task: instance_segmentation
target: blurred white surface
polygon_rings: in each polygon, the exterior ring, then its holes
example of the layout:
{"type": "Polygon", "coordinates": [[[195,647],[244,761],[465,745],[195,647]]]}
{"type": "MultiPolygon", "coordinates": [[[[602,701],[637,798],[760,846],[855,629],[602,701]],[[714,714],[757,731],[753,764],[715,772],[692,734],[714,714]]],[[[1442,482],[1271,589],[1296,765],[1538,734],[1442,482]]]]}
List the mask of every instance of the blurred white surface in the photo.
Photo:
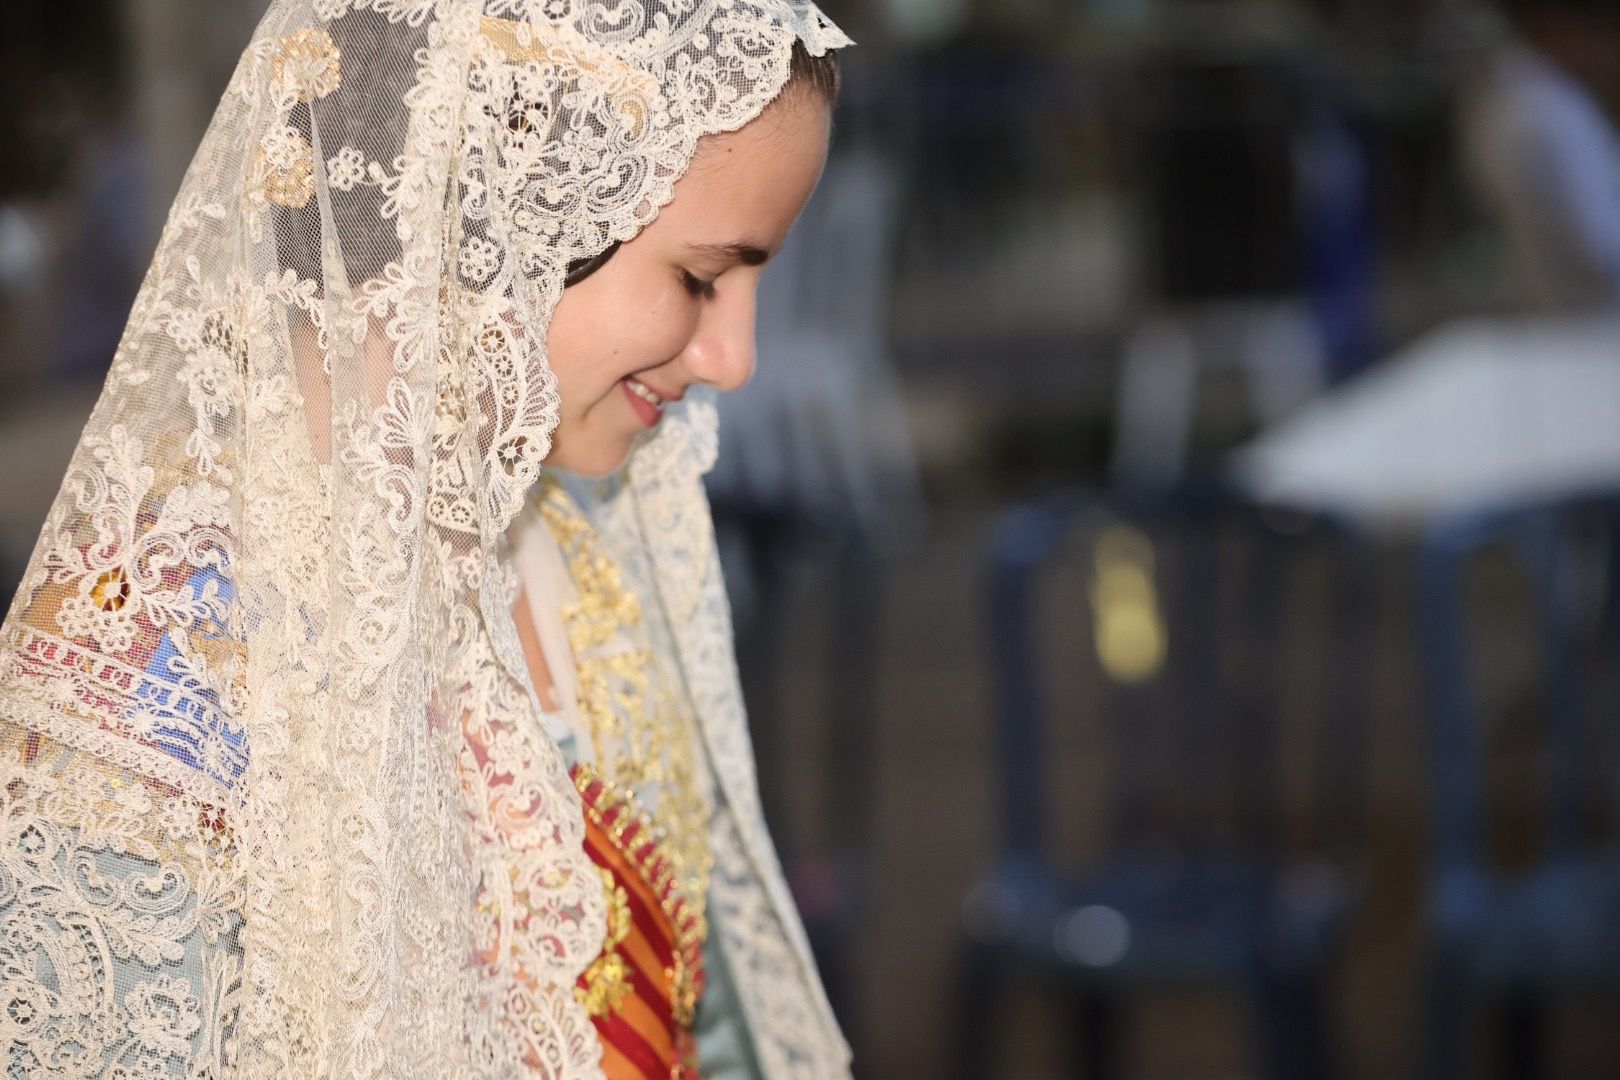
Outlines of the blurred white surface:
{"type": "Polygon", "coordinates": [[[1237,452],[1232,463],[1239,482],[1264,499],[1352,515],[1377,528],[1413,527],[1438,514],[1620,486],[1620,318],[1603,319],[1512,321],[1469,320],[1442,327],[1358,380],[1306,406],[1237,452]]]}

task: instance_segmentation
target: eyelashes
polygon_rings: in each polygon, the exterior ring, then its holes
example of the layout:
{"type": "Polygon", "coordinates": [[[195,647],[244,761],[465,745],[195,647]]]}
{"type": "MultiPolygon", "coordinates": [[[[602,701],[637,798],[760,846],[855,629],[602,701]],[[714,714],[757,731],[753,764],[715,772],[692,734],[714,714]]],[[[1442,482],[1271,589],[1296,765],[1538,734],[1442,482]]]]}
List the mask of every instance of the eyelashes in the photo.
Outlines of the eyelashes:
{"type": "Polygon", "coordinates": [[[715,297],[715,282],[711,279],[701,279],[687,270],[681,269],[680,276],[682,284],[688,293],[696,297],[711,298],[715,297]]]}

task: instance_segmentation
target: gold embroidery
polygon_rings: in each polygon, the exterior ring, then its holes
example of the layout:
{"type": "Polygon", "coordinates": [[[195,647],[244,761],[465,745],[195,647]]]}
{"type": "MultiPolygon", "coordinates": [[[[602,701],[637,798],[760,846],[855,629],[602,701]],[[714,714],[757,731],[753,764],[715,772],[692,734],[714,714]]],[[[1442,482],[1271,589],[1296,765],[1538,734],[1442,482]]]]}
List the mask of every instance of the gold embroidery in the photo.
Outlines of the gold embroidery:
{"type": "Polygon", "coordinates": [[[706,917],[693,898],[683,892],[682,881],[676,871],[676,856],[663,842],[664,838],[633,793],[606,780],[591,766],[581,763],[571,771],[589,818],[610,837],[614,846],[633,866],[654,895],[675,931],[674,965],[663,972],[669,981],[672,1012],[677,1025],[691,1026],[701,992],[702,950],[707,933],[706,917]]]}
{"type": "Polygon", "coordinates": [[[281,39],[272,62],[274,84],[292,87],[300,100],[307,102],[324,97],[340,88],[342,80],[341,53],[329,33],[325,29],[303,28],[281,39]]]}
{"type": "MultiPolygon", "coordinates": [[[[568,495],[555,481],[543,482],[538,503],[541,516],[559,544],[579,599],[561,610],[575,662],[578,706],[590,733],[595,762],[603,778],[610,778],[622,797],[633,798],[636,790],[656,791],[657,818],[667,826],[668,838],[658,835],[658,847],[669,855],[670,870],[698,913],[705,909],[712,856],[708,841],[709,804],[697,781],[695,727],[689,708],[670,678],[658,678],[642,604],[617,565],[599,545],[591,526],[568,495]]],[[[656,836],[649,821],[644,836],[656,836]]]]}
{"type": "MultiPolygon", "coordinates": [[[[545,67],[589,77],[592,83],[606,94],[632,137],[639,136],[661,94],[657,82],[644,71],[628,63],[600,45],[580,35],[565,24],[538,25],[532,22],[485,16],[481,23],[481,33],[510,62],[533,61],[545,67]]],[[[550,133],[535,124],[537,116],[527,113],[518,120],[524,133],[545,139],[550,133]]]]}
{"type": "Polygon", "coordinates": [[[690,1027],[694,1021],[701,990],[692,965],[688,960],[684,951],[678,950],[673,954],[673,966],[664,970],[672,990],[671,1001],[672,1014],[681,1025],[690,1027]]]}
{"type": "Polygon", "coordinates": [[[93,603],[104,612],[114,612],[120,610],[129,599],[131,588],[122,568],[118,567],[104,572],[100,574],[91,590],[91,598],[93,603]]]}
{"type": "Polygon", "coordinates": [[[601,954],[590,964],[583,976],[586,986],[575,988],[575,995],[591,1016],[597,1017],[621,1010],[624,999],[632,992],[633,974],[618,948],[629,936],[632,919],[627,893],[608,869],[597,867],[604,886],[607,917],[607,931],[601,954]]]}
{"type": "Polygon", "coordinates": [[[264,154],[263,163],[265,170],[263,185],[264,196],[271,203],[289,208],[303,208],[314,195],[314,162],[313,149],[307,138],[295,133],[291,141],[291,148],[275,154],[264,154]]]}
{"type": "Polygon", "coordinates": [[[598,77],[611,86],[634,90],[650,98],[658,92],[658,82],[646,72],[627,62],[599,44],[580,35],[565,24],[542,26],[533,22],[486,16],[481,21],[481,32],[510,62],[534,61],[544,65],[576,69],[598,77]]]}

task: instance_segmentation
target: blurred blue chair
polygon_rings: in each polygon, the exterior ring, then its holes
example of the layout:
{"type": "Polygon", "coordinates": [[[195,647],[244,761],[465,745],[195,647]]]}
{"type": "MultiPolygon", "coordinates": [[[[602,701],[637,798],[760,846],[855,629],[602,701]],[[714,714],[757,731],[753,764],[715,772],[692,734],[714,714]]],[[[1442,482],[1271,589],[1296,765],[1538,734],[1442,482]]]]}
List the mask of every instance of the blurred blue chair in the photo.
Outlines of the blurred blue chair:
{"type": "Polygon", "coordinates": [[[975,1080],[992,1074],[997,1005],[1017,985],[1037,985],[1070,1001],[1083,1075],[1096,1080],[1118,1074],[1118,1030],[1128,996],[1153,989],[1199,986],[1230,990],[1248,1001],[1262,1077],[1319,1080],[1333,1075],[1328,1033],[1329,976],[1357,886],[1362,804],[1362,698],[1371,610],[1367,553],[1348,531],[1324,519],[1257,507],[1215,490],[1160,496],[1072,492],[1011,510],[1001,519],[990,558],[988,612],[997,699],[996,730],[1001,789],[999,851],[965,904],[957,1037],[961,1076],[975,1080]],[[1048,842],[1055,811],[1048,800],[1051,735],[1047,729],[1040,628],[1053,610],[1073,611],[1092,625],[1089,641],[1109,697],[1104,719],[1113,772],[1107,853],[1076,871],[1058,860],[1048,842]],[[1304,758],[1280,750],[1289,651],[1307,640],[1322,654],[1321,721],[1310,728],[1311,812],[1285,811],[1285,773],[1304,758]],[[1088,572],[1085,596],[1055,590],[1053,571],[1075,558],[1088,572]]]}
{"type": "Polygon", "coordinates": [[[1465,1024],[1474,1007],[1489,1004],[1502,1007],[1501,1048],[1506,1076],[1527,1077],[1539,1074],[1547,1007],[1560,997],[1596,991],[1620,992],[1620,787],[1614,738],[1620,734],[1620,606],[1620,496],[1605,495],[1458,516],[1432,526],[1420,551],[1420,615],[1428,691],[1433,833],[1429,893],[1430,947],[1427,986],[1426,1072],[1436,1080],[1480,1073],[1466,1067],[1465,1024]],[[1508,872],[1487,856],[1486,742],[1489,728],[1480,676],[1501,669],[1500,659],[1480,660],[1476,589],[1469,584],[1494,555],[1498,572],[1511,566],[1528,602],[1534,675],[1544,786],[1542,843],[1532,863],[1508,872]],[[1599,736],[1590,724],[1600,669],[1611,679],[1605,729],[1599,736]],[[1604,841],[1592,827],[1603,803],[1595,795],[1606,795],[1612,819],[1604,841]]]}

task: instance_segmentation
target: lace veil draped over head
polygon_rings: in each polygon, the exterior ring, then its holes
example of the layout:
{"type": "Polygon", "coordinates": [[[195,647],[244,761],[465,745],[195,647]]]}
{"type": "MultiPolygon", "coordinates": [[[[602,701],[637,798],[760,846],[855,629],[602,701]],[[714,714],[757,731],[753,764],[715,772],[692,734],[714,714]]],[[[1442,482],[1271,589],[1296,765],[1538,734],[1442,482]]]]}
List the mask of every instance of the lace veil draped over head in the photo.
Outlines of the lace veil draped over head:
{"type": "MultiPolygon", "coordinates": [[[[601,883],[584,853],[578,797],[544,728],[509,613],[516,585],[502,537],[547,453],[558,404],[543,344],[568,268],[635,234],[669,199],[701,136],[745,125],[785,86],[795,39],[816,56],[848,41],[804,0],[275,0],[242,59],[177,198],[106,380],[0,638],[0,1048],[13,1075],[153,1077],[579,1077],[599,1075],[599,1044],[572,986],[603,940],[601,883]]],[[[716,829],[714,903],[767,1073],[827,1077],[847,1068],[760,820],[700,474],[713,454],[713,411],[697,402],[671,415],[628,470],[638,536],[658,538],[652,558],[729,818],[716,829]]]]}

